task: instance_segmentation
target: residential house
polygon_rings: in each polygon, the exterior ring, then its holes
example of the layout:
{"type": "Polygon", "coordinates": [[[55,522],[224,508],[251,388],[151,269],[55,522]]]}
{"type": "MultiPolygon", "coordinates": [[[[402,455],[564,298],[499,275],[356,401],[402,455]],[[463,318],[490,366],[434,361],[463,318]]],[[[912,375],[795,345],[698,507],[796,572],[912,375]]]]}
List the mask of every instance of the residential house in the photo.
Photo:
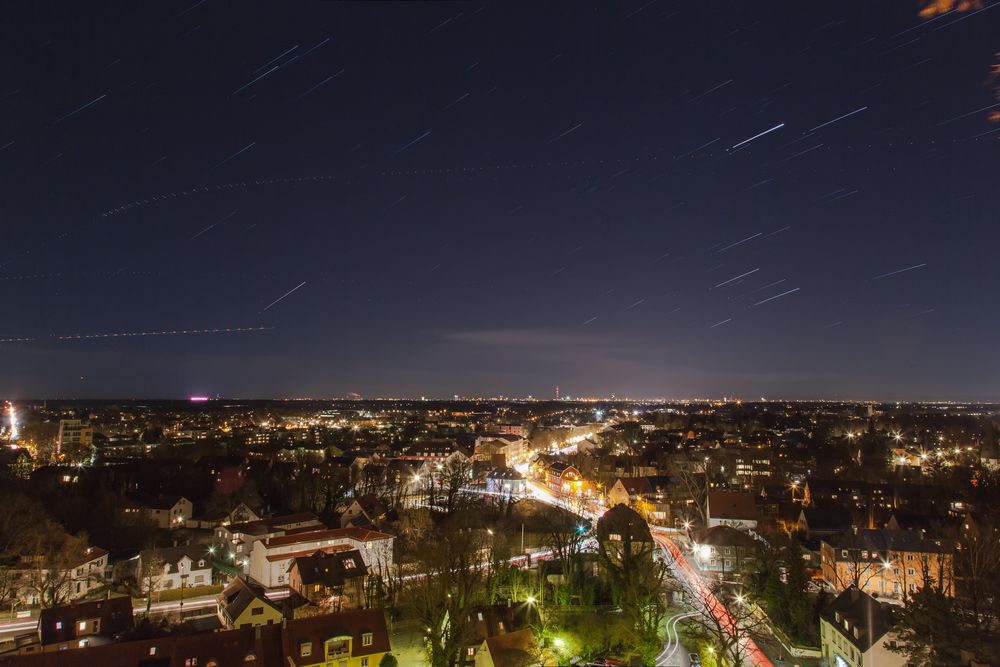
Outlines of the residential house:
{"type": "Polygon", "coordinates": [[[223,626],[228,629],[262,626],[281,623],[284,617],[281,609],[267,598],[262,587],[251,582],[245,577],[235,577],[218,596],[218,617],[223,626]]]}
{"type": "Polygon", "coordinates": [[[823,508],[813,506],[800,509],[796,527],[797,531],[809,539],[837,534],[850,529],[853,523],[851,512],[842,508],[823,508]]]}
{"type": "Polygon", "coordinates": [[[706,498],[708,527],[726,525],[743,529],[755,529],[758,523],[759,513],[753,493],[721,491],[711,491],[706,498]]]}
{"type": "Polygon", "coordinates": [[[12,479],[29,480],[34,467],[34,462],[28,450],[16,447],[14,448],[4,448],[0,449],[0,477],[6,477],[12,479]]]}
{"type": "Polygon", "coordinates": [[[607,503],[609,507],[614,507],[619,504],[629,506],[634,508],[640,499],[648,495],[652,492],[652,488],[649,483],[648,478],[644,477],[619,477],[609,488],[607,494],[607,503]]]}
{"type": "Polygon", "coordinates": [[[289,587],[311,603],[336,611],[365,608],[365,586],[368,573],[368,569],[360,552],[354,549],[345,551],[325,552],[319,551],[311,555],[293,558],[289,566],[287,579],[289,587]]]}
{"type": "Polygon", "coordinates": [[[597,522],[595,532],[599,544],[612,557],[618,560],[624,560],[627,554],[647,556],[651,560],[656,550],[653,539],[647,523],[636,511],[624,505],[617,505],[604,513],[597,522]]]}
{"type": "Polygon", "coordinates": [[[383,503],[373,494],[369,494],[354,500],[340,518],[341,527],[352,525],[362,526],[369,525],[373,526],[386,517],[387,510],[383,503]]]}
{"type": "Polygon", "coordinates": [[[383,656],[391,650],[383,609],[367,609],[347,611],[336,614],[299,619],[286,623],[283,643],[286,648],[286,661],[280,663],[289,667],[315,667],[335,665],[339,667],[378,667],[383,656]]]}
{"type": "Polygon", "coordinates": [[[522,667],[537,663],[538,650],[533,632],[527,628],[486,638],[475,655],[475,667],[522,667]]]}
{"type": "MultiPolygon", "coordinates": [[[[211,585],[213,581],[212,576],[212,565],[210,556],[203,546],[181,546],[175,547],[145,550],[140,553],[140,561],[138,568],[141,577],[152,577],[153,591],[160,591],[211,585]],[[154,563],[162,564],[162,568],[156,573],[151,573],[147,570],[154,563]]],[[[145,587],[145,581],[140,584],[145,587]]]]}
{"type": "Polygon", "coordinates": [[[728,525],[719,525],[692,533],[690,537],[694,556],[693,560],[701,570],[722,575],[742,572],[756,563],[761,543],[747,531],[738,529],[728,525]]]}
{"type": "Polygon", "coordinates": [[[822,578],[826,585],[834,591],[842,591],[853,585],[869,595],[902,599],[926,585],[940,586],[947,595],[954,596],[953,543],[943,540],[928,539],[916,531],[880,529],[855,529],[821,539],[820,551],[822,578]]]}
{"type": "Polygon", "coordinates": [[[341,551],[358,550],[367,568],[376,573],[388,573],[392,571],[393,561],[393,535],[361,527],[352,526],[347,528],[307,531],[255,541],[251,550],[248,574],[268,588],[287,586],[289,568],[293,559],[314,554],[318,551],[328,553],[341,551]]]}
{"type": "Polygon", "coordinates": [[[297,532],[305,532],[327,528],[312,512],[306,512],[241,522],[235,522],[215,528],[215,543],[223,552],[223,556],[235,561],[245,561],[250,552],[255,541],[297,532]]]}
{"type": "Polygon", "coordinates": [[[120,596],[110,598],[45,609],[40,612],[38,624],[39,647],[41,651],[59,651],[109,643],[134,627],[134,620],[131,596],[120,596]]]}
{"type": "Polygon", "coordinates": [[[905,667],[907,660],[905,655],[891,651],[896,646],[892,629],[893,622],[891,609],[857,588],[852,586],[845,590],[820,612],[820,638],[824,664],[830,667],[905,667]]]}
{"type": "Polygon", "coordinates": [[[71,589],[69,599],[76,600],[86,597],[95,591],[107,586],[109,579],[109,552],[105,549],[95,546],[88,546],[83,552],[72,567],[72,579],[70,583],[71,589]]]}
{"type": "Polygon", "coordinates": [[[474,606],[468,613],[467,620],[470,629],[463,648],[459,654],[458,667],[470,667],[476,663],[476,655],[487,638],[505,635],[514,632],[526,626],[523,606],[492,605],[474,606]]]}
{"type": "Polygon", "coordinates": [[[504,466],[493,468],[486,476],[486,492],[511,496],[520,496],[526,493],[527,488],[527,484],[523,475],[513,468],[504,466]]]}
{"type": "Polygon", "coordinates": [[[143,495],[128,497],[122,505],[123,511],[127,514],[137,514],[152,521],[160,529],[174,530],[186,527],[186,521],[192,517],[193,511],[193,503],[182,496],[158,495],[143,495]]]}

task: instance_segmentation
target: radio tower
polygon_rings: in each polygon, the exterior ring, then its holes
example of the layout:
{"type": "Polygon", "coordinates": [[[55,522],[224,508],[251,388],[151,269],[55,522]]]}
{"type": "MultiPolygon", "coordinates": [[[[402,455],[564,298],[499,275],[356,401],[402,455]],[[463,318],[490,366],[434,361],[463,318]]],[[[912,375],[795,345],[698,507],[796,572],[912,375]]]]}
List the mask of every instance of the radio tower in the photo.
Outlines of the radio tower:
{"type": "Polygon", "coordinates": [[[555,387],[555,400],[559,400],[559,387],[557,384],[555,387]]]}

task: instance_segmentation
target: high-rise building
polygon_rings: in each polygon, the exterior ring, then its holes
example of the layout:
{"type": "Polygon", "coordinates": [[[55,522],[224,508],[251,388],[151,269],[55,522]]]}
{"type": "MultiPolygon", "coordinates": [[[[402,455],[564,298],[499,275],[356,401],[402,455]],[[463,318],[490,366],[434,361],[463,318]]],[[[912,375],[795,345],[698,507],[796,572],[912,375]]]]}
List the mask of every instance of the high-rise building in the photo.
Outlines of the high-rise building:
{"type": "Polygon", "coordinates": [[[78,419],[60,419],[59,431],[57,441],[57,453],[59,454],[68,449],[76,451],[90,449],[93,444],[93,429],[88,423],[78,419]]]}

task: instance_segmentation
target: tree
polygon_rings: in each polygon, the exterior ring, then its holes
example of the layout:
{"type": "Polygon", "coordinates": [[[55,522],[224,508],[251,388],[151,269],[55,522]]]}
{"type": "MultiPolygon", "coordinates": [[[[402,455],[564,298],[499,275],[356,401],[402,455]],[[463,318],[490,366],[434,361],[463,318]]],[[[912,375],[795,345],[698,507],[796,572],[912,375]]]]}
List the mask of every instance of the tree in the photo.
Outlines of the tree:
{"type": "Polygon", "coordinates": [[[749,647],[765,634],[766,624],[760,615],[754,612],[744,595],[728,595],[719,581],[710,585],[700,585],[689,594],[689,601],[695,612],[685,623],[690,634],[712,648],[720,667],[739,667],[753,662],[749,647]]]}
{"type": "Polygon", "coordinates": [[[664,596],[664,586],[670,577],[666,564],[656,558],[657,549],[645,521],[633,510],[620,506],[604,516],[614,515],[615,526],[606,526],[603,518],[598,527],[598,555],[602,570],[609,582],[613,601],[621,610],[621,625],[626,643],[639,652],[646,664],[653,664],[662,647],[658,632],[668,609],[664,596]]]}
{"type": "Polygon", "coordinates": [[[150,550],[143,553],[139,575],[140,590],[146,598],[146,616],[149,617],[153,595],[164,573],[165,560],[157,550],[150,550]]]}
{"type": "Polygon", "coordinates": [[[75,570],[85,558],[86,540],[85,536],[75,537],[67,534],[56,524],[49,522],[48,526],[33,533],[22,558],[30,567],[27,574],[27,587],[33,594],[42,608],[50,608],[60,606],[68,602],[73,594],[73,584],[83,577],[90,577],[90,573],[75,574],[75,570]]]}
{"type": "Polygon", "coordinates": [[[897,645],[895,652],[906,655],[908,662],[919,667],[959,664],[962,644],[958,610],[953,599],[934,587],[924,586],[913,594],[900,612],[896,627],[897,645]]]}
{"type": "Polygon", "coordinates": [[[471,462],[463,456],[453,455],[446,460],[438,474],[438,478],[441,485],[445,503],[445,512],[449,514],[455,511],[458,507],[461,490],[468,484],[471,477],[471,462]]]}
{"type": "Polygon", "coordinates": [[[577,568],[585,539],[590,528],[587,522],[556,506],[546,506],[541,510],[540,523],[544,532],[545,545],[552,551],[553,557],[561,564],[561,581],[556,587],[555,603],[560,604],[568,604],[573,596],[575,588],[577,568]]]}
{"type": "Polygon", "coordinates": [[[431,549],[423,549],[417,558],[418,569],[422,575],[410,583],[404,594],[405,602],[425,631],[425,654],[430,667],[451,667],[459,657],[459,652],[475,637],[475,629],[470,619],[473,607],[484,601],[484,576],[481,559],[484,545],[479,532],[462,527],[453,522],[447,522],[429,534],[429,542],[435,546],[431,549]]]}
{"type": "Polygon", "coordinates": [[[697,463],[694,468],[684,465],[679,465],[676,469],[676,474],[684,488],[687,495],[692,501],[689,506],[694,508],[696,526],[707,526],[708,477],[705,464],[697,463]]]}
{"type": "Polygon", "coordinates": [[[379,667],[398,667],[399,663],[397,658],[391,653],[386,653],[382,658],[379,663],[379,667]]]}

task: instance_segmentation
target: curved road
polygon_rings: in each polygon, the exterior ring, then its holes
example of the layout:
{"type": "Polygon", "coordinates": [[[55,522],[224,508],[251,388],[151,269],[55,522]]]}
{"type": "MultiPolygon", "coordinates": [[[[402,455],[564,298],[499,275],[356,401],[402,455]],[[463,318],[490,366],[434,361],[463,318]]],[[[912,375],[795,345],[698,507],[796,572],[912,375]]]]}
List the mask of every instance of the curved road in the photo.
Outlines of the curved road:
{"type": "MultiPolygon", "coordinates": [[[[706,607],[724,628],[731,632],[736,623],[724,606],[706,586],[699,573],[692,568],[677,545],[664,534],[665,529],[651,525],[653,538],[665,553],[672,557],[666,561],[671,563],[681,582],[691,594],[703,600],[706,607]]],[[[589,508],[581,508],[532,481],[528,482],[533,497],[542,502],[553,504],[590,520],[597,520],[603,512],[603,507],[599,511],[589,508]]],[[[748,667],[774,667],[772,663],[751,638],[747,637],[742,642],[742,652],[746,656],[745,663],[748,667]]],[[[659,665],[671,648],[668,634],[668,644],[657,660],[659,665]]],[[[676,632],[676,621],[674,627],[676,632]]]]}

